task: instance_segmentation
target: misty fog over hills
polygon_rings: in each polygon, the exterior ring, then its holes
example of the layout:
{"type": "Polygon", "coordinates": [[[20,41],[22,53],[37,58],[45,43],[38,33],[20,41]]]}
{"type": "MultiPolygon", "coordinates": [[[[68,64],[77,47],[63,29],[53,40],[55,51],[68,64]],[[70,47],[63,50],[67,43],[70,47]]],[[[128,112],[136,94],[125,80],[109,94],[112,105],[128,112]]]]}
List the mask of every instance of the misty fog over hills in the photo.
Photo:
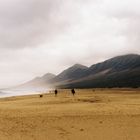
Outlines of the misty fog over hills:
{"type": "Polygon", "coordinates": [[[41,77],[38,77],[24,84],[19,86],[23,88],[30,87],[34,88],[34,87],[63,88],[96,88],[117,87],[140,87],[140,55],[134,54],[127,54],[129,55],[118,56],[105,61],[100,63],[95,64],[89,67],[81,65],[82,64],[76,64],[69,68],[61,72],[60,74],[56,75],[49,73],[48,73],[41,77]]]}

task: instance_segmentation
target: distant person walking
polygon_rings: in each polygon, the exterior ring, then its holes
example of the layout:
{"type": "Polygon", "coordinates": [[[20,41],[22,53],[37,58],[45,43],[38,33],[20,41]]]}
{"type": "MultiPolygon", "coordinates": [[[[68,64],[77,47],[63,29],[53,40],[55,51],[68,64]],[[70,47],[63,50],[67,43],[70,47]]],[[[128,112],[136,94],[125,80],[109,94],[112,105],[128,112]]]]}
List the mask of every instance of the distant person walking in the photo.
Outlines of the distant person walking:
{"type": "Polygon", "coordinates": [[[75,93],[75,90],[73,89],[71,89],[71,91],[74,97],[75,93]]]}
{"type": "Polygon", "coordinates": [[[38,96],[41,98],[44,96],[42,94],[38,96]]]}
{"type": "Polygon", "coordinates": [[[55,89],[55,97],[56,97],[58,93],[57,89],[55,89]]]}

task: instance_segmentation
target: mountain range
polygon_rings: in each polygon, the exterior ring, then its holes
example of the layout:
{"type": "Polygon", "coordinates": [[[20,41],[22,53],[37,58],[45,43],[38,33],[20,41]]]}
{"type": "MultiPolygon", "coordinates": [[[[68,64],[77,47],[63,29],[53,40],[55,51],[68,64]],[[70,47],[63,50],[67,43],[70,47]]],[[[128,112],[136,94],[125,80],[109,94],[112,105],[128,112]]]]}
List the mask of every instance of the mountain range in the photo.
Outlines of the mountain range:
{"type": "Polygon", "coordinates": [[[140,55],[134,54],[127,54],[129,55],[124,55],[115,57],[107,60],[103,62],[95,64],[89,67],[80,64],[76,64],[69,68],[61,72],[60,74],[56,75],[49,73],[48,73],[41,77],[38,77],[28,82],[21,85],[19,86],[22,87],[32,87],[43,86],[57,88],[100,88],[111,87],[109,88],[116,87],[140,87],[140,55]]]}

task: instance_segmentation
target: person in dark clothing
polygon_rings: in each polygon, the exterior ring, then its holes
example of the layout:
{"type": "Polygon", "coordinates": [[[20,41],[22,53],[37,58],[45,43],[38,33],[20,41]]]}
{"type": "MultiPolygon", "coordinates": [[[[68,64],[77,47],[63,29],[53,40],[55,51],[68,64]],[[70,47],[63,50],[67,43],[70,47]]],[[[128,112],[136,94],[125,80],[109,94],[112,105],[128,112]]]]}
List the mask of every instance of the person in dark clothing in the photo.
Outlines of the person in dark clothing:
{"type": "Polygon", "coordinates": [[[39,95],[41,99],[43,96],[43,95],[39,95]]]}
{"type": "Polygon", "coordinates": [[[71,91],[74,97],[75,93],[75,90],[73,88],[71,91]]]}
{"type": "Polygon", "coordinates": [[[57,96],[58,92],[56,88],[55,91],[55,96],[57,96]]]}

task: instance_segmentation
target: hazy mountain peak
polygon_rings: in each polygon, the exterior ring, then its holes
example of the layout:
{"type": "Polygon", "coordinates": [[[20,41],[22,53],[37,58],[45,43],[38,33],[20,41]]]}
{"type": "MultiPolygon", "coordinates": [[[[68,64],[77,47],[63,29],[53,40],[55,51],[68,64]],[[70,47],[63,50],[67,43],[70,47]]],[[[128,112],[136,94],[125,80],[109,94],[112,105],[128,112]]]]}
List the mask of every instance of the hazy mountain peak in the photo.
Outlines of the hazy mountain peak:
{"type": "Polygon", "coordinates": [[[140,57],[140,55],[136,54],[127,54],[125,55],[121,55],[110,59],[108,60],[121,59],[128,59],[140,57]]]}
{"type": "Polygon", "coordinates": [[[55,76],[55,74],[50,73],[47,73],[41,77],[51,76],[55,76]]]}
{"type": "Polygon", "coordinates": [[[75,79],[79,77],[82,77],[84,73],[84,72],[89,68],[85,66],[80,64],[76,64],[63,71],[53,79],[53,81],[57,81],[58,82],[66,80],[70,80],[75,79]]]}
{"type": "Polygon", "coordinates": [[[55,75],[51,73],[48,73],[44,75],[43,74],[42,78],[45,79],[49,80],[55,77],[57,75],[55,75]]]}
{"type": "Polygon", "coordinates": [[[88,67],[81,64],[76,64],[71,67],[75,68],[79,69],[77,68],[83,69],[87,69],[88,67]]]}

